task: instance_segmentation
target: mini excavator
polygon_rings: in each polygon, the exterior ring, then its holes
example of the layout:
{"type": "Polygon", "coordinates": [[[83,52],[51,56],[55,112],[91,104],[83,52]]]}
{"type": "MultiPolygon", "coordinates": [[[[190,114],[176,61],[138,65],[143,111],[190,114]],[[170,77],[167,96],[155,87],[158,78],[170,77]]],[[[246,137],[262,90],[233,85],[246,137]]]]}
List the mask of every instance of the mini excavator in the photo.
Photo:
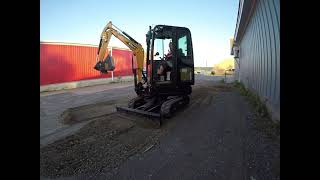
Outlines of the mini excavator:
{"type": "Polygon", "coordinates": [[[194,83],[194,63],[192,42],[191,33],[189,29],[185,27],[181,27],[164,25],[157,25],[153,27],[149,26],[149,29],[146,35],[146,57],[143,46],[125,32],[121,30],[110,21],[102,31],[96,59],[96,64],[94,68],[102,73],[108,73],[116,68],[114,60],[109,53],[106,57],[106,53],[111,36],[113,35],[126,45],[133,53],[131,61],[132,66],[132,70],[134,77],[134,85],[137,96],[128,102],[127,107],[116,107],[118,111],[130,112],[150,117],[152,119],[156,119],[160,126],[163,118],[171,118],[176,110],[188,104],[194,83]]]}

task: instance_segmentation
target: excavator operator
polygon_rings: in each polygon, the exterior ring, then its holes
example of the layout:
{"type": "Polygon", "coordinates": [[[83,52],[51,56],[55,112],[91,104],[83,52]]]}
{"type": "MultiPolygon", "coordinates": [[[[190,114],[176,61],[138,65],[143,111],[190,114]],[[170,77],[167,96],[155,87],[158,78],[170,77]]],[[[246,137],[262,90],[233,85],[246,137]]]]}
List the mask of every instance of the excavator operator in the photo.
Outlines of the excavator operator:
{"type": "MultiPolygon", "coordinates": [[[[169,45],[169,51],[165,56],[163,61],[162,61],[160,66],[157,72],[159,78],[162,75],[164,75],[166,80],[167,78],[167,72],[170,72],[172,68],[172,51],[173,47],[172,46],[172,42],[170,42],[169,45]]],[[[168,78],[169,80],[171,79],[169,78],[168,78]]]]}

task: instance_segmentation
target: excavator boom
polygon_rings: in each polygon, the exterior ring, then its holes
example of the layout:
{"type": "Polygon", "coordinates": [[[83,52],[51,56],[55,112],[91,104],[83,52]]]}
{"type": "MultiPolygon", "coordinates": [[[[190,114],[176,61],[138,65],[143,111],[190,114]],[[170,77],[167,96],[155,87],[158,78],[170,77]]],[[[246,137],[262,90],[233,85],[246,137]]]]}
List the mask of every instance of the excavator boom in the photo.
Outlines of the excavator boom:
{"type": "MultiPolygon", "coordinates": [[[[112,35],[119,39],[122,42],[132,51],[135,59],[134,62],[136,62],[136,69],[132,69],[137,72],[136,73],[137,75],[137,79],[140,83],[142,81],[143,69],[144,54],[144,50],[141,44],[139,43],[126,33],[118,28],[115,27],[117,26],[112,25],[112,24],[111,20],[105,27],[102,32],[101,34],[100,41],[98,49],[96,61],[100,63],[106,61],[104,60],[108,45],[112,35]]],[[[107,71],[107,69],[104,70],[107,71]]]]}

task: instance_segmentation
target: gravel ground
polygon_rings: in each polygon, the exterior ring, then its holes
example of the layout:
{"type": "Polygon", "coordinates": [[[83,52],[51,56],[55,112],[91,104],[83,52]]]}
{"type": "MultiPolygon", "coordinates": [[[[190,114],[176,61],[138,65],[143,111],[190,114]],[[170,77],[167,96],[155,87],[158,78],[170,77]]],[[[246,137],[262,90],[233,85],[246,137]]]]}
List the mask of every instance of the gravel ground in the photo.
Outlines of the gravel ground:
{"type": "Polygon", "coordinates": [[[138,126],[134,119],[130,120],[119,114],[113,114],[103,117],[97,118],[82,128],[76,133],[64,139],[55,142],[45,147],[40,149],[40,175],[47,177],[54,177],[78,175],[89,174],[94,174],[103,171],[107,171],[117,166],[131,155],[137,152],[149,144],[155,143],[158,135],[165,132],[163,130],[153,128],[152,123],[145,122],[146,126],[142,127],[138,126]]]}
{"type": "MultiPolygon", "coordinates": [[[[280,179],[280,137],[279,132],[273,133],[270,121],[257,116],[245,97],[241,96],[238,90],[231,85],[219,83],[219,80],[206,76],[196,76],[196,84],[193,88],[190,105],[176,114],[173,118],[166,120],[160,129],[153,128],[152,122],[137,116],[114,113],[94,119],[72,135],[40,148],[40,179],[52,178],[63,179],[165,179],[258,179],[280,179]]],[[[67,122],[72,124],[77,122],[67,122]]]]}
{"type": "Polygon", "coordinates": [[[246,139],[245,143],[246,143],[245,149],[246,155],[246,160],[248,169],[248,173],[252,175],[255,179],[264,180],[274,179],[276,180],[280,179],[280,132],[273,131],[271,132],[267,132],[270,127],[270,120],[266,119],[260,117],[255,114],[251,114],[246,118],[246,122],[248,130],[247,132],[246,139]]]}

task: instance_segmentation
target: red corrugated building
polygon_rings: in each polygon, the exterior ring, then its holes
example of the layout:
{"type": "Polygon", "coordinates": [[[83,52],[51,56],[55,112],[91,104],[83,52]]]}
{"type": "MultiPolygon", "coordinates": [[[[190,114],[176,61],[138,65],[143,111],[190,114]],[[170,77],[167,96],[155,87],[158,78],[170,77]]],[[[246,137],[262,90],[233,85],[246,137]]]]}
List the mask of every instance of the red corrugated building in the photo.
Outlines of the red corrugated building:
{"type": "MultiPolygon", "coordinates": [[[[48,42],[40,42],[40,85],[46,85],[50,84],[84,80],[102,78],[106,78],[111,77],[111,73],[105,74],[101,74],[93,68],[96,63],[97,46],[81,44],[48,42]]],[[[116,48],[112,47],[112,55],[115,61],[114,77],[123,76],[128,76],[132,75],[131,65],[132,51],[125,49],[116,48]]]]}

